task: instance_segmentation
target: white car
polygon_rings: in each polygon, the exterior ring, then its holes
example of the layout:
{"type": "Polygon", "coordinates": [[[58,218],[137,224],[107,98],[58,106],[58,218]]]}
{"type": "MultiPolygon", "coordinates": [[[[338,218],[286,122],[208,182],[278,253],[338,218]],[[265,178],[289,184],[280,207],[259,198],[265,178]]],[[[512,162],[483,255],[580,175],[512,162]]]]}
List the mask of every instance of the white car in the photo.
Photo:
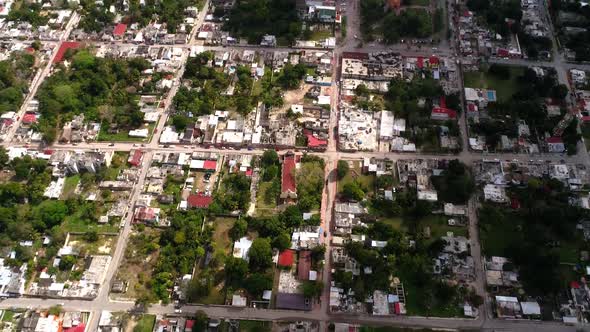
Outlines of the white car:
{"type": "Polygon", "coordinates": [[[182,311],[181,309],[180,309],[175,309],[174,312],[178,314],[183,312],[182,311]]]}

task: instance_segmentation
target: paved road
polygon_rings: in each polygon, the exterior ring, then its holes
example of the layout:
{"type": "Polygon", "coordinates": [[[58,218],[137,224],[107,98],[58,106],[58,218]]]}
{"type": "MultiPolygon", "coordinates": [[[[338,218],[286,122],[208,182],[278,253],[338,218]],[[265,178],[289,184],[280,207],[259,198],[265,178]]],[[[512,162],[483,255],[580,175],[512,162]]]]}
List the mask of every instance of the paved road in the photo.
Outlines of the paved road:
{"type": "MultiPolygon", "coordinates": [[[[204,310],[210,317],[274,320],[296,320],[339,321],[360,324],[375,324],[395,326],[418,327],[520,331],[573,331],[574,328],[547,322],[540,324],[536,322],[495,320],[489,318],[490,311],[484,306],[481,314],[477,320],[397,316],[393,317],[376,317],[364,315],[332,315],[328,313],[329,300],[330,268],[329,255],[323,271],[323,278],[325,289],[319,309],[309,312],[277,310],[266,310],[250,308],[231,308],[219,306],[183,306],[183,314],[189,315],[198,310],[204,310]]],[[[209,149],[193,146],[187,148],[180,146],[165,148],[158,144],[160,135],[167,120],[168,109],[179,85],[175,84],[166,99],[165,110],[158,123],[157,130],[150,143],[143,147],[133,143],[118,143],[112,147],[107,143],[84,143],[74,147],[70,145],[56,144],[51,148],[58,149],[92,150],[96,149],[126,151],[136,148],[142,148],[146,152],[137,184],[131,194],[126,219],[108,270],[105,283],[94,301],[62,300],[46,300],[34,298],[9,299],[0,303],[0,308],[21,307],[48,307],[52,305],[63,303],[66,309],[79,310],[90,310],[92,314],[89,324],[89,331],[96,331],[100,310],[125,311],[133,308],[133,303],[110,301],[108,296],[109,286],[123,257],[126,244],[131,232],[132,209],[144,183],[146,173],[154,153],[163,151],[172,152],[188,152],[192,151],[259,155],[263,151],[209,149]]],[[[360,35],[359,24],[359,0],[350,0],[347,9],[348,24],[347,38],[334,50],[335,66],[333,77],[332,111],[330,119],[329,144],[326,152],[311,152],[326,159],[326,176],[329,184],[325,186],[323,196],[322,221],[324,229],[329,230],[333,205],[337,189],[334,177],[337,161],[341,159],[356,160],[366,157],[388,158],[393,160],[422,158],[430,159],[456,158],[468,164],[481,159],[517,160],[525,162],[531,160],[550,161],[557,162],[563,160],[569,163],[581,163],[588,164],[588,153],[581,153],[573,157],[543,154],[532,155],[512,154],[482,154],[469,152],[466,148],[466,127],[462,124],[463,141],[465,149],[458,155],[440,155],[408,154],[392,152],[339,152],[336,148],[336,138],[333,134],[333,128],[338,124],[338,74],[339,58],[342,52],[357,50],[358,42],[353,36],[360,35]]],[[[480,293],[484,294],[483,272],[477,230],[477,222],[474,203],[470,201],[470,236],[472,240],[472,253],[478,267],[476,271],[477,279],[475,286],[480,293]]],[[[408,45],[387,46],[367,44],[360,51],[371,52],[394,50],[409,55],[424,55],[432,52],[427,49],[408,49],[408,45]]],[[[183,55],[183,63],[185,63],[189,48],[194,43],[194,35],[206,14],[202,11],[190,37],[189,45],[176,45],[185,48],[183,55]]],[[[55,53],[35,86],[34,83],[21,112],[35,94],[40,83],[49,71],[55,53]]],[[[147,310],[152,313],[165,314],[173,314],[173,307],[154,305],[147,310]]],[[[76,14],[70,21],[62,40],[65,39],[79,18],[76,14]]],[[[520,60],[509,60],[505,63],[519,65],[531,65],[531,62],[520,60]]],[[[176,75],[177,82],[184,72],[184,64],[176,75]]],[[[452,54],[449,49],[441,49],[436,54],[452,54]]],[[[552,62],[545,64],[536,62],[536,65],[555,66],[552,62]]],[[[211,50],[232,48],[214,47],[205,47],[211,50]]],[[[565,69],[571,64],[560,62],[565,69]]],[[[324,240],[329,247],[330,235],[324,240]]],[[[269,51],[282,50],[269,47],[269,51]]],[[[284,51],[293,51],[287,47],[284,51]]],[[[501,63],[506,60],[494,60],[501,63]]]]}
{"type": "Polygon", "coordinates": [[[13,139],[17,129],[19,128],[23,118],[23,116],[28,108],[30,103],[34,98],[40,85],[42,84],[46,76],[50,73],[54,59],[57,54],[62,42],[67,39],[71,31],[77,24],[80,19],[80,15],[74,11],[71,16],[52,53],[46,65],[42,70],[38,71],[33,80],[29,91],[18,112],[16,121],[11,126],[6,134],[4,141],[10,143],[13,139]]]}

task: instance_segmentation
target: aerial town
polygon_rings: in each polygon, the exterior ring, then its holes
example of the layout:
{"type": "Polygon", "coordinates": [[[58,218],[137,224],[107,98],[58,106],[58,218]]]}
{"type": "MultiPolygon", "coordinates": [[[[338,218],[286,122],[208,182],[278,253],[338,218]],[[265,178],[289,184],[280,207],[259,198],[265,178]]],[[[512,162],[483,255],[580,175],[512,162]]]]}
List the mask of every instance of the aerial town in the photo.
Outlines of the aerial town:
{"type": "Polygon", "coordinates": [[[45,0],[0,0],[0,332],[271,332],[393,332],[411,329],[457,331],[590,331],[590,3],[580,0],[45,0]]]}

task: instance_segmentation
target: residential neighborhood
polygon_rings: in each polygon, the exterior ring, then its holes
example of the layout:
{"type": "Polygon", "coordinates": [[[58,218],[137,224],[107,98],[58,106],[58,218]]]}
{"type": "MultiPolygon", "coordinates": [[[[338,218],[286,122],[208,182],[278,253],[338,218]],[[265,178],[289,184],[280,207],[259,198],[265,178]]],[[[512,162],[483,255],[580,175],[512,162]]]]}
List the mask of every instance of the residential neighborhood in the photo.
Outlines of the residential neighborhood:
{"type": "Polygon", "coordinates": [[[590,193],[590,68],[588,64],[590,7],[585,1],[489,0],[314,0],[40,1],[0,0],[0,330],[5,331],[58,332],[131,331],[137,332],[198,331],[388,332],[409,330],[575,331],[588,329],[590,318],[590,193]]]}

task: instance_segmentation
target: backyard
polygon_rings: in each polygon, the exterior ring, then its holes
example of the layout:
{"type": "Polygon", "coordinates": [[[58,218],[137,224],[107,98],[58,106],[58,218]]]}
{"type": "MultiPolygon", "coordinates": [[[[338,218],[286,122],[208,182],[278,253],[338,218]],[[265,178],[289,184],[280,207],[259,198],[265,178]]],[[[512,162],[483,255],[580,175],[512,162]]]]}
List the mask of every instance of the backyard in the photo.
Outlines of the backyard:
{"type": "Polygon", "coordinates": [[[106,235],[98,234],[96,240],[97,241],[89,241],[87,235],[70,234],[69,239],[68,246],[71,246],[88,255],[109,255],[113,253],[116,245],[117,236],[110,235],[106,235]]]}
{"type": "Polygon", "coordinates": [[[129,137],[129,130],[120,130],[115,133],[109,133],[107,126],[102,126],[98,136],[98,141],[113,142],[147,142],[151,139],[156,123],[151,123],[147,124],[145,123],[137,129],[148,129],[148,134],[147,138],[137,137],[129,137]]]}
{"type": "Polygon", "coordinates": [[[478,71],[472,71],[464,72],[464,87],[469,88],[475,88],[496,90],[498,101],[503,102],[507,101],[521,88],[517,78],[524,73],[524,67],[516,67],[512,66],[508,67],[510,75],[508,79],[503,79],[488,72],[486,67],[485,69],[478,71]]]}
{"type": "Polygon", "coordinates": [[[349,161],[349,170],[345,176],[340,180],[338,184],[339,191],[341,191],[344,186],[349,183],[357,182],[363,190],[365,190],[367,194],[373,192],[375,180],[375,176],[371,174],[363,174],[362,169],[362,161],[358,160],[353,161],[349,161]]]}
{"type": "Polygon", "coordinates": [[[143,314],[139,319],[135,319],[130,323],[133,324],[133,332],[150,332],[153,330],[155,323],[156,317],[157,316],[153,315],[143,314]]]}
{"type": "Polygon", "coordinates": [[[217,217],[209,221],[214,228],[212,240],[212,261],[206,266],[202,266],[205,264],[199,264],[197,268],[193,279],[198,280],[205,280],[209,285],[207,294],[202,296],[198,296],[194,302],[206,304],[224,304],[225,300],[224,279],[223,262],[225,258],[230,255],[233,243],[230,239],[229,232],[236,220],[235,218],[221,217],[217,217]]]}
{"type": "Polygon", "coordinates": [[[158,259],[160,249],[158,244],[161,232],[159,229],[146,227],[140,225],[136,227],[137,232],[131,235],[129,242],[125,250],[124,260],[118,269],[117,280],[128,282],[127,292],[123,296],[124,298],[133,299],[149,294],[149,286],[151,274],[158,259]]]}

